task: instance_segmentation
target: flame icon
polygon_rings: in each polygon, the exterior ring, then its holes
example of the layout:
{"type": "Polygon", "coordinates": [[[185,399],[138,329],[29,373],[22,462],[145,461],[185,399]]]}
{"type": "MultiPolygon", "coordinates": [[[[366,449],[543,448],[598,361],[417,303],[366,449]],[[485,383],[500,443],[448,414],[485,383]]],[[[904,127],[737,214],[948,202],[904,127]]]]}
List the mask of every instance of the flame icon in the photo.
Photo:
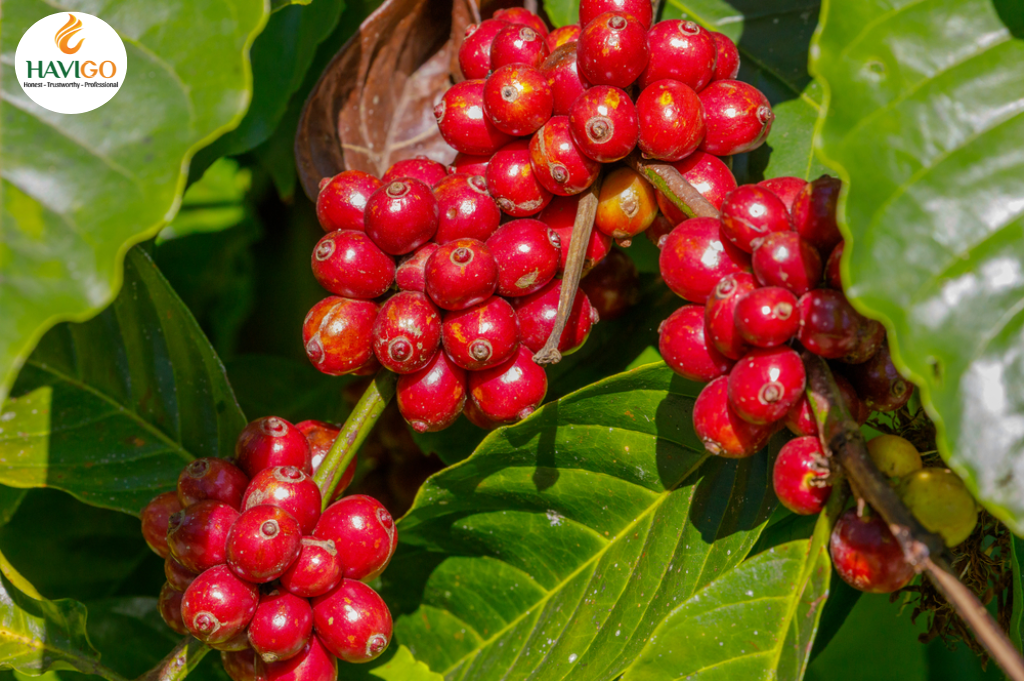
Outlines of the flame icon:
{"type": "Polygon", "coordinates": [[[56,34],[54,39],[56,44],[63,53],[70,55],[76,53],[82,45],[84,38],[80,38],[77,43],[72,47],[69,43],[72,38],[81,30],[83,25],[80,19],[69,13],[69,20],[56,34]]]}

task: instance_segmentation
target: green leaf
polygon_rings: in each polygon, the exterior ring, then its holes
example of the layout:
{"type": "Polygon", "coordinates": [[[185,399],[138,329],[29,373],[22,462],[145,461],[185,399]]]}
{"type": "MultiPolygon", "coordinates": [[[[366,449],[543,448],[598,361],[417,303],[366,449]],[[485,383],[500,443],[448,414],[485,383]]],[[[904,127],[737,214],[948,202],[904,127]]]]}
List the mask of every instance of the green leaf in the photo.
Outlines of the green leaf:
{"type": "Polygon", "coordinates": [[[819,149],[826,163],[840,174],[848,187],[841,214],[848,238],[842,267],[848,297],[860,310],[886,324],[896,366],[921,389],[921,400],[937,427],[939,452],[987,508],[1019,534],[1024,532],[1024,476],[1020,472],[1024,442],[1024,180],[1024,157],[1019,151],[1024,125],[1024,8],[1022,0],[922,0],[914,2],[867,1],[854,3],[827,3],[813,67],[829,92],[827,115],[820,129],[819,149]]]}
{"type": "Polygon", "coordinates": [[[610,679],[620,674],[636,655],[659,621],[676,605],[740,562],[751,549],[773,508],[768,458],[763,454],[738,462],[710,457],[692,431],[690,412],[700,386],[681,379],[661,363],[611,377],[544,407],[519,424],[492,432],[470,458],[429,478],[400,526],[401,549],[384,576],[386,597],[402,615],[396,621],[396,635],[416,657],[449,679],[610,679]]]}
{"type": "Polygon", "coordinates": [[[219,361],[191,315],[141,248],[134,248],[125,260],[125,286],[113,305],[96,318],[84,324],[64,324],[48,333],[26,365],[5,408],[0,434],[1,483],[15,487],[57,487],[92,505],[137,514],[155,493],[174,487],[182,466],[194,457],[231,455],[236,437],[246,423],[219,361]]]}
{"type": "Polygon", "coordinates": [[[823,514],[818,520],[814,536],[809,540],[797,540],[771,548],[727,572],[676,608],[655,631],[639,657],[624,675],[624,681],[656,681],[671,679],[773,679],[798,681],[803,678],[824,602],[828,595],[831,567],[828,552],[829,527],[827,519],[823,514]]]}
{"type": "Polygon", "coordinates": [[[662,18],[689,18],[709,29],[723,33],[736,42],[741,55],[741,68],[738,79],[754,85],[768,97],[776,117],[766,144],[753,152],[735,156],[733,170],[740,183],[755,182],[766,177],[789,176],[814,179],[826,170],[814,156],[812,147],[813,129],[819,114],[821,98],[820,88],[812,81],[807,69],[809,43],[817,21],[819,6],[818,0],[780,0],[768,4],[762,0],[668,0],[662,18]]]}
{"type": "Polygon", "coordinates": [[[50,601],[42,598],[0,554],[0,667],[13,669],[35,676],[51,670],[77,670],[102,676],[113,681],[123,681],[121,677],[99,664],[99,654],[89,640],[86,630],[86,609],[81,603],[71,600],[50,601]]]}
{"type": "Polygon", "coordinates": [[[198,181],[190,185],[183,198],[181,208],[171,223],[159,233],[157,244],[192,234],[215,232],[227,229],[239,223],[247,215],[243,200],[252,183],[251,170],[240,167],[236,161],[229,159],[220,159],[207,169],[198,181]]]}
{"type": "Polygon", "coordinates": [[[236,155],[254,148],[267,140],[278,126],[288,108],[291,95],[299,89],[313,61],[318,46],[335,28],[345,6],[344,0],[324,0],[296,2],[282,2],[276,0],[272,5],[273,14],[253,44],[251,52],[253,79],[252,101],[245,116],[237,127],[197,155],[197,164],[202,167],[222,156],[236,155]]]}
{"type": "MultiPolygon", "coordinates": [[[[122,36],[127,52],[129,73],[117,96],[98,110],[71,116],[47,112],[23,95],[13,68],[3,69],[0,111],[2,170],[0,174],[0,219],[4,226],[0,248],[0,403],[24,361],[45,331],[62,320],[86,320],[112,301],[122,283],[121,264],[131,245],[156,234],[175,214],[184,188],[188,165],[195,151],[238,123],[250,100],[249,46],[267,18],[268,7],[263,0],[169,0],[156,6],[148,0],[126,0],[96,11],[122,36]]],[[[0,36],[4,64],[12,64],[20,36],[37,20],[56,11],[56,6],[39,0],[5,3],[0,36]]]]}
{"type": "Polygon", "coordinates": [[[26,493],[26,490],[20,489],[0,485],[0,527],[7,524],[15,514],[20,506],[26,493]]]}
{"type": "Polygon", "coordinates": [[[113,511],[85,506],[68,495],[55,490],[40,489],[29,491],[19,510],[11,522],[0,528],[0,550],[22,573],[31,575],[33,586],[48,597],[69,597],[81,601],[109,596],[152,554],[143,540],[138,520],[113,511]]]}
{"type": "Polygon", "coordinates": [[[343,390],[357,377],[349,376],[339,378],[321,373],[308,362],[270,355],[248,354],[226,361],[227,371],[245,414],[253,419],[269,415],[276,415],[294,422],[309,419],[315,419],[342,424],[350,410],[343,399],[343,390]]]}
{"type": "Polygon", "coordinates": [[[1012,608],[1010,621],[1007,634],[1014,645],[1019,650],[1024,650],[1024,567],[1024,540],[1011,535],[1012,594],[1012,608]]]}
{"type": "Polygon", "coordinates": [[[415,659],[407,647],[400,646],[394,656],[386,663],[370,671],[370,676],[378,678],[384,681],[443,681],[443,677],[439,674],[432,672],[426,664],[415,659]]]}

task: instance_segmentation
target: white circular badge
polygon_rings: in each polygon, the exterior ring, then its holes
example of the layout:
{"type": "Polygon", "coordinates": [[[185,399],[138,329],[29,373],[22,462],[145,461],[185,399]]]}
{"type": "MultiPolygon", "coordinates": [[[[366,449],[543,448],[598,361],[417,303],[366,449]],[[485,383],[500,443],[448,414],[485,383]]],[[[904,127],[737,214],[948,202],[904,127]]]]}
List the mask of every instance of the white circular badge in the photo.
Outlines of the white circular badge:
{"type": "Polygon", "coordinates": [[[15,63],[16,74],[23,90],[33,101],[50,111],[66,114],[84,113],[100,107],[115,96],[123,84],[127,70],[127,56],[123,42],[114,29],[96,16],[76,11],[53,14],[38,21],[23,35],[16,50],[15,63]]]}

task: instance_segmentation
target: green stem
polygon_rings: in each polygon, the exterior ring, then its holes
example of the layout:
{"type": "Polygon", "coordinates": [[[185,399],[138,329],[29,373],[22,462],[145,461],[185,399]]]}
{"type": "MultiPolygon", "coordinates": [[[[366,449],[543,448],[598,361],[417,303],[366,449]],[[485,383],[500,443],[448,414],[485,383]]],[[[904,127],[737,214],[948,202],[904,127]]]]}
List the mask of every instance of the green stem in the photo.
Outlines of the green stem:
{"type": "Polygon", "coordinates": [[[369,385],[345,423],[330,450],[314,475],[314,480],[321,491],[324,509],[328,506],[345,471],[354,459],[359,448],[371,431],[375,423],[395,394],[397,379],[397,375],[383,368],[369,385]]]}
{"type": "Polygon", "coordinates": [[[181,681],[196,668],[202,659],[210,649],[207,645],[188,635],[156,666],[139,677],[136,681],[181,681]]]}

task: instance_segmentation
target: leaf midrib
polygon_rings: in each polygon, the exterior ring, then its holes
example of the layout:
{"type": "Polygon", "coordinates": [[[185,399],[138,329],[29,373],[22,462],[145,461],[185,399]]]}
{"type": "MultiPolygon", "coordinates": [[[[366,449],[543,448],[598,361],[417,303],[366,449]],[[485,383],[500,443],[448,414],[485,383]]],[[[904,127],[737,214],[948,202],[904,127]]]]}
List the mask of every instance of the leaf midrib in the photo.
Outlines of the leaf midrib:
{"type": "MultiPolygon", "coordinates": [[[[557,587],[550,590],[530,607],[518,615],[469,653],[461,657],[443,671],[442,675],[446,677],[466,660],[470,660],[506,632],[516,625],[537,608],[540,608],[557,593],[565,585],[597,561],[624,536],[628,535],[630,529],[635,527],[661,505],[674,491],[665,490],[640,514],[633,521],[626,525],[616,534],[616,538],[608,542],[562,580],[557,587]]],[[[679,480],[684,480],[691,475],[710,457],[710,453],[705,453],[679,480]]],[[[517,654],[516,659],[521,655],[524,645],[517,654]]],[[[510,671],[514,665],[510,663],[509,667],[510,671]]],[[[462,623],[462,618],[455,616],[462,623]]],[[[449,614],[455,615],[448,610],[449,614]]]]}
{"type": "Polygon", "coordinates": [[[185,449],[177,442],[172,439],[162,431],[144,419],[134,410],[129,409],[112,398],[81,381],[73,378],[49,365],[30,358],[26,363],[48,373],[62,381],[82,391],[90,394],[113,407],[119,413],[127,417],[142,429],[148,432],[164,443],[169,449],[179,455],[185,460],[189,462],[196,458],[193,454],[185,449]]]}

